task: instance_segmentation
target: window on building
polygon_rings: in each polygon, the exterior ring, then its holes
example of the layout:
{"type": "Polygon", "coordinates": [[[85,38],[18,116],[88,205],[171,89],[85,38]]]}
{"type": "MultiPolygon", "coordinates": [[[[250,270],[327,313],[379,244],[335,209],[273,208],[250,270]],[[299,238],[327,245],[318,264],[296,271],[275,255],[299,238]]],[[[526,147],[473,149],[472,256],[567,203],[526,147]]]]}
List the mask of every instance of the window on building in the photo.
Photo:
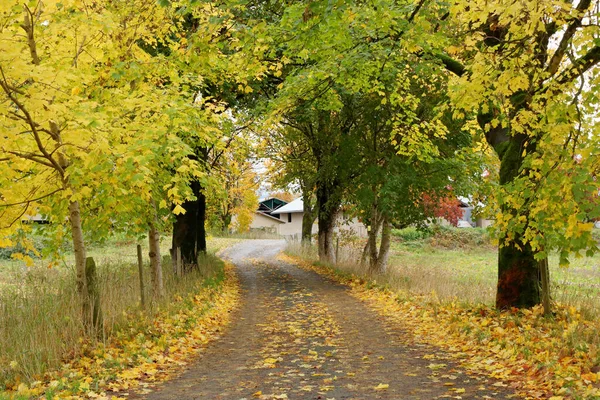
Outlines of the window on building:
{"type": "Polygon", "coordinates": [[[292,221],[292,213],[288,213],[288,223],[291,223],[292,221]]]}

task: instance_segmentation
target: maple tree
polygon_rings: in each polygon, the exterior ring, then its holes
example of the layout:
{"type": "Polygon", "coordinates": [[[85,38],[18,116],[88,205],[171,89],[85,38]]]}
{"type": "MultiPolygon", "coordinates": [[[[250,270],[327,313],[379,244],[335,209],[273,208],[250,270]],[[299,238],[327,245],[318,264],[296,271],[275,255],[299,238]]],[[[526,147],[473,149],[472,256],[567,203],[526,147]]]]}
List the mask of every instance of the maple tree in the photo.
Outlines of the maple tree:
{"type": "Polygon", "coordinates": [[[598,2],[589,0],[575,2],[549,1],[544,3],[529,1],[516,3],[503,1],[458,3],[447,10],[456,23],[458,40],[448,51],[457,58],[441,57],[447,68],[458,76],[450,93],[458,107],[477,115],[477,121],[485,133],[485,139],[500,158],[500,185],[495,195],[501,210],[496,216],[496,226],[500,233],[498,294],[496,302],[498,307],[530,307],[540,302],[542,277],[547,271],[545,259],[550,251],[559,250],[562,264],[568,264],[568,253],[595,252],[598,246],[591,236],[592,225],[586,220],[600,211],[596,205],[590,204],[588,195],[597,191],[594,154],[597,150],[596,116],[598,71],[597,65],[600,59],[596,28],[598,2]],[[579,155],[581,162],[574,161],[579,155]]]}
{"type": "Polygon", "coordinates": [[[233,228],[238,232],[244,232],[248,231],[258,204],[258,181],[254,166],[250,159],[253,151],[250,138],[240,136],[231,142],[217,161],[213,170],[218,172],[220,185],[213,188],[214,193],[209,197],[208,210],[211,216],[211,227],[228,233],[233,228]]]}
{"type": "MultiPolygon", "coordinates": [[[[265,174],[274,187],[287,189],[291,187],[299,189],[303,202],[303,213],[301,241],[305,244],[310,244],[312,240],[312,229],[316,218],[315,207],[315,189],[316,169],[311,154],[311,150],[305,137],[292,127],[284,127],[291,122],[285,120],[283,129],[271,129],[265,137],[263,147],[267,159],[266,163],[267,169],[265,174]]],[[[279,197],[277,192],[271,196],[286,200],[285,196],[279,197]]],[[[294,198],[290,195],[290,202],[294,198]]]]}
{"type": "MultiPolygon", "coordinates": [[[[151,4],[140,8],[157,18],[152,20],[130,14],[137,4],[113,6],[99,4],[90,9],[78,2],[51,2],[32,2],[22,5],[17,2],[4,2],[1,7],[3,52],[0,61],[1,86],[3,98],[2,115],[1,200],[0,206],[3,214],[3,237],[8,238],[20,225],[21,220],[37,213],[49,216],[58,242],[66,234],[62,221],[68,218],[76,261],[77,287],[82,299],[84,321],[90,326],[93,313],[95,322],[99,310],[92,310],[90,287],[94,276],[86,276],[86,237],[108,235],[111,217],[121,222],[117,215],[126,213],[145,201],[147,210],[149,196],[129,197],[130,191],[149,187],[145,174],[131,174],[149,152],[145,148],[141,154],[131,153],[139,147],[129,145],[136,140],[149,140],[156,131],[148,128],[147,124],[161,124],[159,109],[150,106],[159,95],[152,81],[143,82],[143,53],[134,43],[167,32],[170,25],[157,23],[165,14],[151,4]],[[147,138],[134,138],[138,132],[148,132],[147,138]],[[127,22],[131,30],[123,30],[118,27],[127,22]],[[143,98],[132,93],[146,93],[143,98]]],[[[4,244],[10,244],[10,239],[4,239],[4,244]]]]}
{"type": "Polygon", "coordinates": [[[444,197],[433,198],[429,193],[423,193],[422,198],[423,205],[426,214],[436,218],[442,218],[449,222],[452,226],[457,226],[459,220],[462,216],[463,212],[460,206],[460,201],[455,197],[451,195],[444,197]]]}

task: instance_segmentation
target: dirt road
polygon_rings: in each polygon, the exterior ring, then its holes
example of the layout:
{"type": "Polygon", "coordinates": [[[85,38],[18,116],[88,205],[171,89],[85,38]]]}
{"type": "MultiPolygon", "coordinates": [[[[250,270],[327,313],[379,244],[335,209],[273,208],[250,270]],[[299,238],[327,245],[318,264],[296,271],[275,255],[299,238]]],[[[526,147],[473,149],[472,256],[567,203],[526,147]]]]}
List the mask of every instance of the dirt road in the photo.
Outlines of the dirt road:
{"type": "Polygon", "coordinates": [[[149,399],[335,399],[428,399],[442,398],[473,399],[510,399],[509,392],[496,392],[492,381],[467,376],[450,362],[436,363],[422,357],[438,350],[414,344],[402,328],[387,321],[346,292],[345,288],[329,281],[316,274],[278,260],[276,255],[285,247],[285,242],[277,240],[253,240],[240,243],[227,250],[224,256],[236,265],[243,292],[241,303],[227,332],[203,351],[197,362],[179,377],[156,388],[155,392],[145,396],[149,399]]]}

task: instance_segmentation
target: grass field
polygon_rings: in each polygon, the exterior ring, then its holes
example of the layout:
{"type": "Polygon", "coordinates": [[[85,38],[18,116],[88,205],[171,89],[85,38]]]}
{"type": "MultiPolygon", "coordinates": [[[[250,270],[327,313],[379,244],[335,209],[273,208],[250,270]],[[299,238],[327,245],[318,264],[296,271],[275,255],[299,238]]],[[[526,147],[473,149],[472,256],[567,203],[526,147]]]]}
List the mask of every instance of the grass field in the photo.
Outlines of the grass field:
{"type": "MultiPolygon", "coordinates": [[[[491,245],[486,233],[481,230],[444,229],[439,235],[424,236],[413,230],[399,233],[393,240],[387,274],[375,278],[382,284],[420,294],[432,295],[443,301],[451,300],[469,304],[476,303],[494,304],[497,279],[497,248],[491,245]]],[[[551,256],[549,262],[550,269],[552,298],[557,301],[578,307],[590,316],[600,315],[600,254],[593,257],[572,258],[569,268],[559,267],[557,255],[551,256]]],[[[364,272],[356,261],[360,258],[362,242],[355,242],[353,246],[342,247],[339,251],[339,267],[359,275],[364,272]]],[[[297,244],[291,244],[288,251],[292,254],[311,260],[317,260],[316,248],[303,249],[297,244]]]]}
{"type": "MultiPolygon", "coordinates": [[[[453,298],[469,302],[481,302],[490,304],[494,301],[497,276],[497,250],[490,246],[455,249],[442,249],[423,243],[410,243],[394,242],[392,249],[392,255],[390,259],[390,273],[397,284],[420,293],[430,293],[435,291],[436,295],[443,299],[453,298]]],[[[600,255],[589,258],[573,259],[569,268],[558,267],[558,256],[551,256],[549,261],[553,298],[558,301],[579,306],[588,311],[600,310],[600,255]]]]}
{"type": "MultiPolygon", "coordinates": [[[[136,242],[114,240],[104,245],[89,248],[88,256],[93,256],[97,264],[104,328],[98,338],[85,338],[82,334],[83,330],[80,307],[80,301],[75,288],[74,256],[69,252],[65,252],[61,261],[53,268],[48,269],[48,260],[36,260],[34,266],[26,267],[22,261],[0,260],[0,391],[5,383],[18,379],[31,382],[46,371],[58,367],[65,358],[77,356],[96,341],[105,342],[128,323],[130,317],[140,312],[140,295],[136,242]]],[[[203,260],[201,270],[197,273],[186,275],[184,279],[173,275],[169,255],[170,240],[166,238],[160,242],[163,257],[163,272],[167,296],[147,307],[147,313],[151,314],[163,310],[168,310],[171,305],[169,299],[198,289],[198,282],[205,282],[210,285],[215,279],[217,261],[210,256],[203,260]]],[[[240,239],[208,238],[209,253],[214,253],[240,239]]],[[[146,298],[151,299],[151,286],[147,246],[144,242],[143,251],[146,265],[144,278],[146,298]]]]}

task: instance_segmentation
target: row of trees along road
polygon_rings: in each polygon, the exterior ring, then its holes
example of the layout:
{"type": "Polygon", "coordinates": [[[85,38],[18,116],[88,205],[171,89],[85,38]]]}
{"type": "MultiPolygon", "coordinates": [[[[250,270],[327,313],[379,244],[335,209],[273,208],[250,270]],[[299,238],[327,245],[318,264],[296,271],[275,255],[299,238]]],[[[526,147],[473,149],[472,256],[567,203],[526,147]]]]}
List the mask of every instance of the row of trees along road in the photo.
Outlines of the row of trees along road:
{"type": "Polygon", "coordinates": [[[494,212],[500,245],[497,307],[530,307],[540,302],[541,277],[549,251],[558,251],[564,264],[571,253],[597,251],[588,220],[600,215],[596,197],[597,142],[596,119],[599,50],[597,20],[598,1],[456,1],[452,3],[420,0],[363,2],[311,0],[287,3],[242,1],[104,1],[56,0],[19,2],[10,0],[0,4],[0,181],[1,245],[11,245],[23,231],[21,220],[27,215],[44,214],[53,222],[47,231],[57,245],[46,250],[56,253],[64,237],[71,235],[86,326],[94,325],[86,268],[86,243],[119,232],[136,237],[145,233],[150,237],[155,295],[161,296],[159,233],[172,223],[174,249],[179,248],[183,263],[193,269],[201,252],[206,251],[206,220],[221,221],[222,228],[228,226],[232,209],[252,200],[238,193],[236,202],[223,201],[223,187],[252,188],[246,141],[256,140],[245,131],[261,132],[281,183],[298,182],[305,199],[307,227],[318,217],[320,258],[334,262],[333,225],[341,206],[372,226],[363,259],[373,273],[386,268],[390,227],[418,223],[430,216],[426,203],[452,195],[475,193],[482,180],[482,171],[500,171],[497,182],[490,177],[486,202],[494,212]],[[246,181],[241,187],[231,183],[234,176],[246,181]]]}
{"type": "Polygon", "coordinates": [[[282,131],[290,140],[283,161],[296,161],[288,170],[288,180],[299,182],[307,175],[314,184],[305,194],[305,199],[315,190],[319,223],[319,253],[322,261],[332,261],[331,220],[344,202],[372,226],[365,254],[372,271],[384,269],[390,222],[400,226],[426,218],[422,192],[442,196],[445,176],[453,179],[454,192],[471,191],[485,169],[494,170],[483,156],[480,166],[465,147],[479,148],[484,156],[493,153],[499,162],[499,179],[486,201],[495,208],[495,229],[500,243],[497,307],[530,307],[541,302],[542,277],[548,279],[547,254],[558,250],[562,264],[568,264],[568,254],[593,253],[598,249],[591,235],[591,220],[598,216],[596,171],[598,167],[596,119],[599,50],[597,22],[598,1],[581,0],[577,2],[483,1],[446,3],[423,1],[363,3],[297,2],[285,10],[280,19],[270,26],[275,56],[284,65],[281,83],[269,104],[281,118],[275,121],[286,128],[282,131]],[[382,231],[381,248],[376,249],[376,232],[382,231]],[[301,166],[309,166],[304,175],[301,166]]]}

